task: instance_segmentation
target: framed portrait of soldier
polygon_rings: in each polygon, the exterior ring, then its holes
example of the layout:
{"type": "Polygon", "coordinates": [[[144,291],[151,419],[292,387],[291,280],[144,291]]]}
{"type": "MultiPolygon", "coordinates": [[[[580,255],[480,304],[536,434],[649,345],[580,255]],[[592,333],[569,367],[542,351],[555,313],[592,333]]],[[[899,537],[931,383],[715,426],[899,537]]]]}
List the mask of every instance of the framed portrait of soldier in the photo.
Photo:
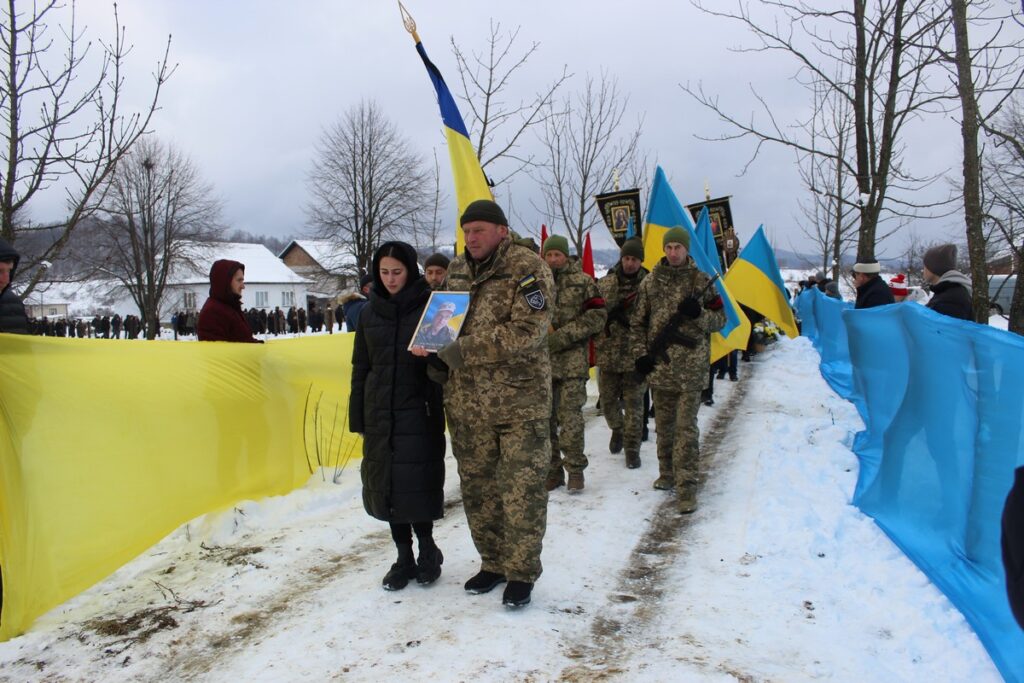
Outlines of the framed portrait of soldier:
{"type": "Polygon", "coordinates": [[[409,349],[418,346],[432,352],[436,352],[457,338],[469,306],[469,292],[433,291],[428,301],[409,346],[409,349]]]}

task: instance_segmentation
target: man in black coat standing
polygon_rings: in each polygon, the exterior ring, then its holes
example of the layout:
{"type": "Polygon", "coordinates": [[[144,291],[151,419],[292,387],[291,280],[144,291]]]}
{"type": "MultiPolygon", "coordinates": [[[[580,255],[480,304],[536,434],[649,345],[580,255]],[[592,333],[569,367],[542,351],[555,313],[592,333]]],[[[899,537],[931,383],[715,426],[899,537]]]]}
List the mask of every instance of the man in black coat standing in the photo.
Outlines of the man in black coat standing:
{"type": "Polygon", "coordinates": [[[959,319],[973,321],[972,285],[968,277],[956,269],[957,247],[952,244],[944,244],[929,248],[923,258],[923,277],[929,285],[933,295],[926,305],[935,312],[959,319]]]}
{"type": "Polygon", "coordinates": [[[20,256],[7,241],[0,239],[0,332],[20,334],[29,334],[29,328],[28,319],[21,299],[11,290],[10,286],[20,259],[20,256]]]}
{"type": "Polygon", "coordinates": [[[875,259],[858,259],[853,268],[853,277],[857,293],[855,309],[865,309],[895,303],[893,295],[887,284],[879,277],[880,265],[875,259]]]}

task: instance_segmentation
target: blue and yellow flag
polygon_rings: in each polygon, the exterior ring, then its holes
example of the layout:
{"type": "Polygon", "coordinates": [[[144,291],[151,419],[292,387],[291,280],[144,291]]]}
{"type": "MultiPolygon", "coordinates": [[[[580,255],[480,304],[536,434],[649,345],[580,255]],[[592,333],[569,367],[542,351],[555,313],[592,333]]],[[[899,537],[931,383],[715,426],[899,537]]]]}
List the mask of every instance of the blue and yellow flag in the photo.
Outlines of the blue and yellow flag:
{"type": "Polygon", "coordinates": [[[709,213],[706,206],[702,208],[697,221],[695,232],[698,242],[709,256],[717,269],[721,272],[722,268],[721,260],[718,247],[712,231],[709,213]]]}
{"type": "Polygon", "coordinates": [[[775,322],[784,333],[791,338],[796,338],[798,333],[793,311],[789,304],[789,297],[773,251],[763,231],[763,225],[759,227],[730,268],[725,278],[727,284],[738,301],[775,322]]]}
{"type": "MultiPolygon", "coordinates": [[[[674,226],[684,227],[690,234],[691,247],[689,251],[698,268],[709,275],[721,274],[720,265],[716,265],[717,251],[713,252],[714,258],[707,253],[697,236],[695,227],[689,213],[676,197],[661,167],[658,166],[653,184],[647,209],[647,221],[644,233],[644,266],[651,270],[660,260],[664,253],[662,242],[665,233],[674,226]]],[[[739,307],[721,276],[715,283],[716,290],[722,296],[726,318],[725,326],[711,337],[711,362],[715,361],[734,349],[743,349],[747,347],[750,330],[750,322],[739,307]]]]}
{"type": "MultiPolygon", "coordinates": [[[[471,142],[463,120],[456,104],[440,72],[427,56],[421,41],[417,40],[416,49],[423,61],[436,91],[449,151],[458,208],[458,216],[462,215],[467,206],[472,202],[479,199],[494,199],[471,142]]],[[[456,253],[462,253],[464,246],[464,237],[461,229],[456,226],[456,253]]]]}

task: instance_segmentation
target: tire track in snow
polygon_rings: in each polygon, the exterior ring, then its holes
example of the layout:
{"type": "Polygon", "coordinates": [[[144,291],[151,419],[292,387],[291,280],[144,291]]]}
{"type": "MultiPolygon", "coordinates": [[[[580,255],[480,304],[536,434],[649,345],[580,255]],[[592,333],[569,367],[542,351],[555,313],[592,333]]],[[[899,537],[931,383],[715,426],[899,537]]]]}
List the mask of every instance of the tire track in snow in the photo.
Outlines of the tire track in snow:
{"type": "MultiPolygon", "coordinates": [[[[672,587],[667,584],[667,574],[679,558],[686,554],[682,541],[696,516],[677,513],[675,495],[667,495],[652,512],[650,522],[631,553],[629,562],[620,574],[618,583],[608,596],[605,610],[595,618],[587,636],[565,647],[565,655],[576,662],[562,670],[558,681],[594,681],[619,679],[630,671],[630,661],[638,650],[649,646],[652,640],[647,631],[653,619],[663,608],[662,599],[672,587]]],[[[710,426],[703,432],[700,446],[702,475],[698,493],[703,491],[706,479],[719,469],[721,459],[729,455],[721,449],[749,387],[755,364],[750,362],[746,367],[745,380],[737,384],[725,403],[720,405],[710,426]]],[[[753,680],[740,672],[726,671],[739,680],[753,680]]],[[[693,658],[692,663],[699,666],[701,662],[699,656],[693,658]]],[[[697,649],[701,646],[695,641],[691,644],[697,649]]]]}

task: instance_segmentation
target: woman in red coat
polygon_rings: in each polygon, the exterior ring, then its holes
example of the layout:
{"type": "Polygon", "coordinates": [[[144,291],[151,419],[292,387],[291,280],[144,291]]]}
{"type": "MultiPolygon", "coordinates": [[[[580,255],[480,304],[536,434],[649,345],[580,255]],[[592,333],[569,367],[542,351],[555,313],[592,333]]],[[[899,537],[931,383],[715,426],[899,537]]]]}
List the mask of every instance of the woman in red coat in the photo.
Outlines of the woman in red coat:
{"type": "Polygon", "coordinates": [[[201,311],[198,320],[197,333],[199,341],[220,341],[254,343],[261,343],[255,339],[242,311],[241,303],[244,286],[244,265],[236,261],[228,260],[218,260],[213,265],[210,272],[210,294],[201,311]]]}

